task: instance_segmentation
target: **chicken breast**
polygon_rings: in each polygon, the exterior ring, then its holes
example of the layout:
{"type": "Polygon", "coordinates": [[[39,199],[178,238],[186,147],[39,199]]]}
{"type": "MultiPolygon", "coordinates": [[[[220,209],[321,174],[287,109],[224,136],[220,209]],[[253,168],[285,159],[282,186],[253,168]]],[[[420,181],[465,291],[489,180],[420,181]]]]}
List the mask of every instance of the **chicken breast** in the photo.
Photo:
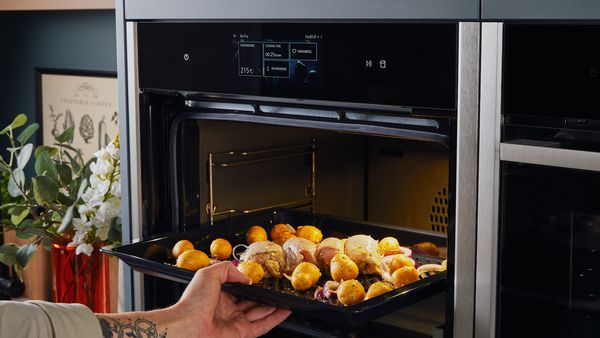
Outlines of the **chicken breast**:
{"type": "Polygon", "coordinates": [[[285,270],[290,273],[294,270],[296,266],[303,262],[308,262],[316,264],[315,252],[317,248],[316,244],[305,238],[301,237],[296,237],[286,241],[283,245],[283,249],[285,256],[285,262],[286,266],[285,270]]]}
{"type": "Polygon", "coordinates": [[[330,237],[323,240],[318,246],[315,253],[317,262],[317,266],[323,269],[328,269],[331,261],[334,256],[339,253],[344,253],[344,245],[342,240],[332,237],[330,237]]]}
{"type": "Polygon", "coordinates": [[[382,259],[378,251],[378,245],[376,240],[367,235],[356,235],[349,238],[345,243],[344,249],[347,256],[349,256],[357,265],[361,274],[375,274],[382,275],[382,259]]]}
{"type": "Polygon", "coordinates": [[[260,264],[269,275],[275,278],[282,278],[283,276],[285,265],[285,257],[282,246],[269,241],[259,241],[251,244],[240,257],[240,261],[252,261],[260,264]]]}

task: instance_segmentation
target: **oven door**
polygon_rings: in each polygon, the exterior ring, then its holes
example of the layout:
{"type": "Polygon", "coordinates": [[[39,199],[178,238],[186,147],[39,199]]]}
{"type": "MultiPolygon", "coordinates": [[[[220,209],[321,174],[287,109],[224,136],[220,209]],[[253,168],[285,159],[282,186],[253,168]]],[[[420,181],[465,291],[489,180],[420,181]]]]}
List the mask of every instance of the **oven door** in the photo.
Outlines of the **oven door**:
{"type": "Polygon", "coordinates": [[[498,337],[598,337],[600,333],[600,172],[591,170],[600,168],[600,157],[598,153],[503,143],[501,149],[500,188],[500,210],[498,266],[498,318],[497,327],[498,337]]]}

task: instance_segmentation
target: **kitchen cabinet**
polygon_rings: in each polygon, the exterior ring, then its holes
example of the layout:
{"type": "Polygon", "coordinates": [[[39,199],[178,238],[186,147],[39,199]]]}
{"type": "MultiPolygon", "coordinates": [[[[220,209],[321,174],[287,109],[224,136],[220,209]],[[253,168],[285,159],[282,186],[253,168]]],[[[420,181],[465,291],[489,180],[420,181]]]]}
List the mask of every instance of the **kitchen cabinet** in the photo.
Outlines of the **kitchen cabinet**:
{"type": "Polygon", "coordinates": [[[56,0],[52,1],[46,0],[0,0],[0,11],[6,11],[51,10],[83,10],[106,9],[114,9],[114,0],[88,0],[84,1],[80,0],[56,0]]]}
{"type": "Polygon", "coordinates": [[[225,19],[242,17],[250,19],[338,19],[438,19],[461,20],[479,20],[479,0],[366,0],[306,0],[302,1],[292,0],[232,0],[228,1],[214,0],[173,0],[169,1],[159,0],[127,0],[124,4],[126,19],[132,20],[157,19],[199,19],[198,14],[202,17],[216,17],[225,19]]]}
{"type": "Polygon", "coordinates": [[[484,20],[536,19],[543,20],[589,20],[600,19],[600,1],[596,0],[481,0],[481,15],[484,20]]]}

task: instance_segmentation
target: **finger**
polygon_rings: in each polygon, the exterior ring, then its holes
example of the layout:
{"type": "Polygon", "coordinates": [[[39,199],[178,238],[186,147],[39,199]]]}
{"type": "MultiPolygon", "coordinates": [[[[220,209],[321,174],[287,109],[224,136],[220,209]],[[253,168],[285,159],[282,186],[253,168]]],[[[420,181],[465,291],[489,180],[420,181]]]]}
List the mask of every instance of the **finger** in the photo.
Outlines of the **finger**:
{"type": "Polygon", "coordinates": [[[266,333],[285,320],[291,313],[291,311],[283,309],[278,309],[271,314],[263,318],[250,323],[249,330],[252,336],[257,337],[266,333]]]}
{"type": "Polygon", "coordinates": [[[245,284],[249,284],[251,283],[251,279],[242,273],[238,271],[236,267],[230,262],[223,262],[226,264],[227,268],[225,278],[224,280],[222,275],[221,282],[221,283],[228,282],[237,282],[245,284]]]}
{"type": "Polygon", "coordinates": [[[246,312],[245,310],[246,319],[251,322],[262,319],[267,316],[271,314],[277,310],[277,308],[273,306],[261,305],[250,308],[246,312]]]}

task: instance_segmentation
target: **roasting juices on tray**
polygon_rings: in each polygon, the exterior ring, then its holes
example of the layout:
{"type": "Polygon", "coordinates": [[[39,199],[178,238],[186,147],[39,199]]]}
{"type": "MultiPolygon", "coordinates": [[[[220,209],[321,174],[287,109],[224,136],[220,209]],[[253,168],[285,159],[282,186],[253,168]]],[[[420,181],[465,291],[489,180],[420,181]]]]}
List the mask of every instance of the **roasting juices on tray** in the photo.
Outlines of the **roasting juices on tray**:
{"type": "Polygon", "coordinates": [[[269,233],[259,225],[250,226],[245,235],[246,243],[240,243],[234,246],[226,239],[216,238],[210,245],[210,256],[199,250],[188,240],[181,240],[173,246],[172,253],[178,267],[194,271],[219,261],[231,259],[232,254],[238,270],[249,277],[253,284],[260,284],[265,279],[276,279],[288,284],[294,292],[302,292],[313,296],[308,298],[337,305],[350,306],[379,296],[428,276],[434,273],[446,270],[446,260],[439,264],[426,264],[418,266],[411,257],[414,249],[416,253],[439,257],[440,251],[435,244],[428,242],[415,244],[410,248],[401,246],[397,238],[387,237],[377,240],[366,234],[360,234],[344,238],[328,237],[324,238],[320,229],[312,225],[303,225],[296,228],[289,224],[280,223],[273,226],[269,233]],[[243,249],[239,256],[236,252],[243,249]]]}

